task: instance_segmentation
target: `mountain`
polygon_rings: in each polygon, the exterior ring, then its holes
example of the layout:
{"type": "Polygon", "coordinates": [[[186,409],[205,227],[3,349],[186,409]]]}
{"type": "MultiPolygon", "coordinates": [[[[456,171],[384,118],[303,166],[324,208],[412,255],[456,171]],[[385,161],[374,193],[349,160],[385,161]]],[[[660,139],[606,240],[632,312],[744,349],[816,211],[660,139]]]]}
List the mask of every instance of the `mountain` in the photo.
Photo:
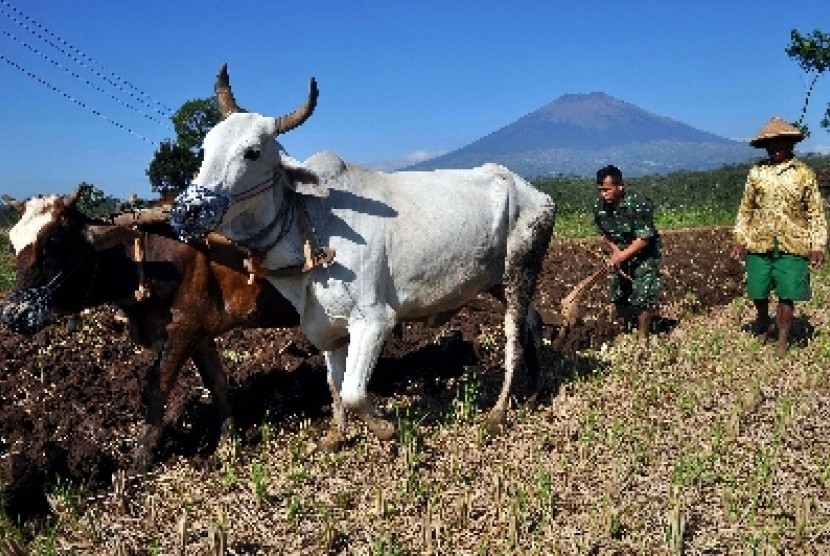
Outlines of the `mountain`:
{"type": "Polygon", "coordinates": [[[487,162],[497,162],[528,178],[559,174],[592,175],[602,166],[612,164],[619,166],[627,176],[667,173],[678,170],[705,170],[731,163],[745,162],[758,156],[759,152],[746,144],[705,132],[666,117],[659,116],[601,92],[587,94],[567,94],[506,126],[459,149],[405,168],[422,170],[472,167],[487,162]]]}

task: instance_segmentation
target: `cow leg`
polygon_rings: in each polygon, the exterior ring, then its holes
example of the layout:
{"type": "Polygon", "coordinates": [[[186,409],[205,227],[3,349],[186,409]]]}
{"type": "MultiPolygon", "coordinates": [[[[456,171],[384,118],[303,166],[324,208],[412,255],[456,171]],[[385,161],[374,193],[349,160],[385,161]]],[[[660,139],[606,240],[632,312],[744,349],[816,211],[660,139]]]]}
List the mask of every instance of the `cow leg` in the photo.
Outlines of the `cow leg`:
{"type": "Polygon", "coordinates": [[[327,368],[327,380],[332,399],[332,422],[326,435],[321,442],[321,448],[329,452],[340,448],[345,439],[345,411],[340,393],[342,386],[346,367],[348,344],[335,350],[324,352],[327,368]]]}
{"type": "Polygon", "coordinates": [[[228,397],[227,378],[215,342],[213,338],[205,338],[195,344],[191,357],[201,377],[203,383],[209,390],[218,409],[220,418],[220,445],[229,438],[234,428],[231,408],[228,397]]]}
{"type": "Polygon", "coordinates": [[[380,417],[367,395],[367,384],[387,336],[394,327],[394,317],[383,316],[375,320],[356,320],[349,324],[349,342],[345,374],[341,391],[343,405],[359,415],[372,433],[382,440],[389,440],[396,436],[396,428],[392,422],[380,417]]]}
{"type": "Polygon", "coordinates": [[[142,429],[134,455],[134,469],[141,471],[148,469],[153,459],[152,454],[160,439],[164,402],[159,399],[160,364],[162,357],[162,348],[154,349],[156,357],[147,375],[144,395],[147,406],[144,425],[142,429]]]}
{"type": "Polygon", "coordinates": [[[504,327],[506,340],[505,351],[505,373],[502,388],[496,403],[489,413],[488,422],[491,433],[498,433],[506,422],[506,415],[508,400],[516,367],[520,365],[523,355],[523,345],[520,340],[521,332],[525,325],[526,317],[525,312],[518,309],[508,301],[508,306],[505,315],[504,327]]]}
{"type": "Polygon", "coordinates": [[[531,220],[521,218],[508,241],[508,255],[504,272],[505,322],[505,374],[502,389],[495,405],[488,416],[490,432],[498,432],[506,422],[506,411],[514,373],[523,360],[527,363],[531,393],[530,400],[534,404],[541,384],[538,354],[541,320],[531,303],[538,275],[551,238],[553,225],[553,212],[543,212],[533,215],[531,220]]]}
{"type": "Polygon", "coordinates": [[[135,467],[144,471],[152,462],[152,453],[160,441],[165,405],[180,370],[189,354],[189,343],[183,340],[178,342],[165,341],[162,346],[155,345],[155,350],[158,355],[156,362],[149,372],[146,390],[147,408],[145,423],[135,458],[135,467]]]}

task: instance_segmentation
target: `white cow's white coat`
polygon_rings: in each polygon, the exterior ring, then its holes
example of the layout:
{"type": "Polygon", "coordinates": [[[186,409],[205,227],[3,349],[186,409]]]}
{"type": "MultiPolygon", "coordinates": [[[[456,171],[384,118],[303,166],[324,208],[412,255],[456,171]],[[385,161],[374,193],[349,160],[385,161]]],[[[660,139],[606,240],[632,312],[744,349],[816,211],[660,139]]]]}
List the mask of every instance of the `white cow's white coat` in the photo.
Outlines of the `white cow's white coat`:
{"type": "MultiPolygon", "coordinates": [[[[504,413],[510,381],[522,349],[520,343],[533,285],[552,230],[555,207],[551,199],[505,168],[491,163],[469,170],[381,173],[349,165],[332,153],[320,153],[301,163],[288,157],[274,138],[274,119],[251,113],[233,113],[209,132],[204,143],[205,159],[199,174],[199,187],[230,197],[231,203],[217,231],[243,243],[271,223],[287,198],[286,189],[304,193],[296,211],[305,210],[313,229],[312,240],[337,251],[334,264],[300,276],[269,278],[276,288],[295,306],[301,317],[301,327],[311,342],[324,351],[335,405],[335,418],[342,429],[343,416],[339,401],[371,418],[375,414],[366,397],[366,386],[386,336],[397,322],[453,311],[478,294],[503,284],[507,292],[505,385],[496,409],[504,413]],[[261,189],[274,176],[274,187],[261,189]]],[[[280,269],[302,263],[302,237],[296,215],[288,234],[267,251],[263,266],[268,269],[280,269]]]]}

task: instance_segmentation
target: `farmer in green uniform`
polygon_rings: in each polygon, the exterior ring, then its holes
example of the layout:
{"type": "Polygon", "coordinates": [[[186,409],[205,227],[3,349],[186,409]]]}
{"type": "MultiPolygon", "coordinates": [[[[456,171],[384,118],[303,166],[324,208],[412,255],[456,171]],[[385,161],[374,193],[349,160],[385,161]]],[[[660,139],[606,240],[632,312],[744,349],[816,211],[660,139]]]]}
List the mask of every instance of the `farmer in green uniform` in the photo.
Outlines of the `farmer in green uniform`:
{"type": "Polygon", "coordinates": [[[753,300],[758,315],[753,330],[763,342],[776,330],[769,316],[769,297],[773,288],[778,299],[776,314],[778,333],[776,352],[780,357],[786,354],[795,301],[805,301],[811,298],[809,270],[818,268],[823,264],[827,238],[827,224],[815,174],[806,164],[794,157],[794,145],[805,137],[801,130],[777,117],[773,117],[750,142],[752,146],[766,149],[768,158],[753,166],[749,171],[735,226],[735,243],[732,253],[733,257],[746,260],[746,295],[753,300]]]}
{"type": "Polygon", "coordinates": [[[611,300],[614,305],[616,316],[628,325],[636,323],[640,340],[647,340],[656,305],[660,283],[661,241],[653,221],[653,204],[651,200],[635,192],[626,191],[620,168],[610,165],[599,170],[596,176],[599,198],[593,208],[595,223],[604,241],[610,250],[610,255],[607,261],[609,268],[615,269],[611,291],[611,300]]]}

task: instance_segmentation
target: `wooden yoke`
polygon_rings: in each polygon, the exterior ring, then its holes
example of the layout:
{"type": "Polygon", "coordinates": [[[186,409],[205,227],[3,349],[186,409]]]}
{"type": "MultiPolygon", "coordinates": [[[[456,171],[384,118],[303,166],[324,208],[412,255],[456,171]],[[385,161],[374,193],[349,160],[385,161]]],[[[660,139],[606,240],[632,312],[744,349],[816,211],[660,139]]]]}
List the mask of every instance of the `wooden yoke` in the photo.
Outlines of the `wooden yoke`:
{"type": "MultiPolygon", "coordinates": [[[[138,282],[138,286],[135,295],[136,301],[142,301],[150,297],[150,292],[145,283],[144,268],[145,255],[144,244],[146,240],[146,232],[141,232],[139,236],[134,239],[134,258],[137,264],[138,282]]],[[[133,227],[139,232],[138,227],[133,227]]]]}
{"type": "Polygon", "coordinates": [[[151,293],[146,284],[144,271],[145,255],[146,232],[141,230],[141,225],[163,223],[169,222],[169,207],[157,207],[149,209],[136,209],[123,212],[112,217],[113,224],[130,227],[140,233],[134,240],[133,257],[137,265],[138,285],[135,295],[136,301],[142,301],[148,299],[151,293]]]}

